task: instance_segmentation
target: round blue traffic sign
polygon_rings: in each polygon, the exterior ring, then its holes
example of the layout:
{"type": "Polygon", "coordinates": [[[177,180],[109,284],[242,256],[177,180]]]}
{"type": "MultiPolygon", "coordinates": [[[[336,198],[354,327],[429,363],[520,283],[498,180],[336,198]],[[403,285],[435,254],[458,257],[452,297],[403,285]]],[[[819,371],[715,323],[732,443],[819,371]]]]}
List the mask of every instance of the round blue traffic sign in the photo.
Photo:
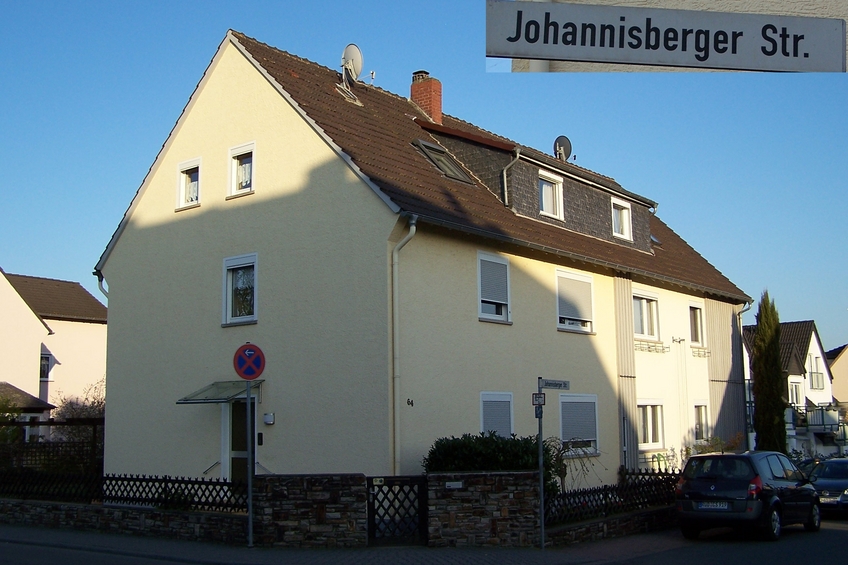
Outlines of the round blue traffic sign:
{"type": "Polygon", "coordinates": [[[265,365],[265,359],[264,354],[258,346],[249,343],[239,347],[236,352],[233,361],[234,368],[239,377],[246,380],[253,380],[259,377],[263,372],[265,365]]]}

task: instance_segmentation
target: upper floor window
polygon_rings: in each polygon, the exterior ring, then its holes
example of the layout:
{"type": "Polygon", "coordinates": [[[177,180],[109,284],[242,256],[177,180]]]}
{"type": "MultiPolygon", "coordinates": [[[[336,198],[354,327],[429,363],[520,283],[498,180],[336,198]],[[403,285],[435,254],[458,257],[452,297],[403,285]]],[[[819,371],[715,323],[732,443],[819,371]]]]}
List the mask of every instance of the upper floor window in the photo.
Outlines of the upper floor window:
{"type": "Polygon", "coordinates": [[[599,452],[598,435],[597,395],[591,394],[560,394],[561,422],[561,438],[563,442],[569,442],[572,449],[592,454],[599,452]]]}
{"type": "Polygon", "coordinates": [[[40,380],[45,381],[50,379],[51,359],[51,355],[41,355],[40,362],[40,380]]]}
{"type": "Polygon", "coordinates": [[[810,388],[816,390],[823,390],[825,387],[824,374],[821,368],[821,357],[814,357],[810,356],[811,367],[809,383],[810,383],[810,388]]]}
{"type": "Polygon", "coordinates": [[[200,204],[200,158],[184,162],[179,165],[178,186],[178,197],[177,208],[184,208],[194,206],[200,204]]]}
{"type": "Polygon", "coordinates": [[[257,256],[255,253],[228,258],[224,260],[223,325],[255,322],[257,318],[256,313],[256,288],[257,266],[257,256]]]}
{"type": "Polygon", "coordinates": [[[503,437],[510,437],[513,432],[512,401],[513,397],[512,393],[497,392],[482,392],[480,397],[481,405],[481,432],[485,434],[489,432],[493,432],[503,437]]]}
{"type": "Polygon", "coordinates": [[[563,218],[563,199],[562,178],[552,174],[546,171],[540,170],[538,182],[540,214],[562,220],[563,218]]]}
{"type": "Polygon", "coordinates": [[[700,441],[706,440],[708,436],[707,423],[707,408],[706,404],[695,405],[695,420],[694,424],[695,440],[700,441]]]}
{"type": "Polygon", "coordinates": [[[698,306],[690,305],[689,309],[690,331],[690,338],[693,345],[699,346],[704,345],[703,326],[703,313],[702,308],[698,306]]]}
{"type": "Polygon", "coordinates": [[[509,295],[509,264],[507,258],[496,255],[478,252],[478,315],[480,320],[506,322],[510,322],[509,295]]]}
{"type": "Polygon", "coordinates": [[[233,196],[250,193],[254,190],[254,179],[255,175],[254,164],[254,143],[250,143],[235,147],[230,149],[230,177],[229,196],[233,196]]]}
{"type": "Polygon", "coordinates": [[[631,205],[627,202],[616,198],[612,198],[612,214],[613,236],[632,241],[631,205]]]}
{"type": "Polygon", "coordinates": [[[561,329],[585,332],[593,332],[593,315],[592,278],[589,276],[557,270],[557,327],[561,329]]]}
{"type": "Polygon", "coordinates": [[[634,333],[639,337],[655,340],[659,339],[658,330],[658,310],[656,298],[642,295],[633,295],[633,302],[634,326],[634,333]]]}

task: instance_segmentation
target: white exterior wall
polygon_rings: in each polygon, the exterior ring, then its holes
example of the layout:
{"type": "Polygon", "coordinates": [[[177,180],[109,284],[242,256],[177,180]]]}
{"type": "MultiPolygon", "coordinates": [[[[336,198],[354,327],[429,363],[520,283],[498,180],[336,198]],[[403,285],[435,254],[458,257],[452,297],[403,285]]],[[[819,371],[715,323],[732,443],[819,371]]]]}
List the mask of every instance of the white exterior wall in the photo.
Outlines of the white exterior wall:
{"type": "Polygon", "coordinates": [[[87,323],[58,320],[49,320],[49,324],[54,333],[43,340],[42,353],[48,353],[53,357],[49,377],[49,392],[47,401],[55,405],[62,398],[84,398],[88,389],[104,379],[106,370],[106,346],[107,324],[87,323]]]}
{"type": "Polygon", "coordinates": [[[258,471],[279,473],[336,472],[388,473],[391,463],[388,421],[388,289],[386,244],[397,219],[232,45],[225,43],[147,177],[127,224],[103,269],[109,288],[109,339],[105,468],[108,473],[138,473],[198,476],[210,467],[209,476],[222,475],[222,415],[229,412],[217,405],[175,405],[177,400],[215,381],[239,381],[232,364],[237,348],[248,341],[262,347],[266,360],[258,414],[275,413],[275,425],[258,424],[265,443],[257,450],[258,471]],[[246,253],[258,253],[256,284],[258,324],[222,328],[223,259],[246,253]],[[227,200],[230,147],[254,142],[254,194],[227,200]],[[200,158],[200,207],[175,211],[180,162],[200,158]]]}
{"type": "Polygon", "coordinates": [[[818,406],[825,406],[833,403],[833,395],[834,397],[830,372],[824,351],[815,334],[811,337],[811,342],[805,356],[806,384],[806,392],[807,398],[818,406]],[[815,371],[823,373],[824,389],[812,389],[811,373],[815,371]]]}
{"type": "Polygon", "coordinates": [[[39,384],[41,345],[48,335],[48,330],[38,317],[28,306],[4,276],[0,274],[0,325],[0,381],[7,382],[37,398],[39,394],[39,384]]]}
{"type": "MultiPolygon", "coordinates": [[[[703,331],[706,323],[704,300],[690,295],[633,282],[633,294],[651,295],[657,299],[659,341],[655,343],[640,337],[636,337],[636,371],[637,405],[658,403],[662,406],[663,430],[662,444],[658,447],[640,448],[640,461],[651,462],[653,455],[669,456],[672,450],[678,461],[685,448],[695,446],[695,405],[707,405],[707,422],[713,421],[719,408],[710,405],[708,361],[709,343],[702,347],[693,346],[691,338],[689,311],[691,305],[701,308],[704,315],[702,319],[703,331]]],[[[711,431],[706,429],[706,437],[712,436],[711,431]]]]}
{"type": "MultiPolygon", "coordinates": [[[[549,263],[551,256],[525,256],[503,252],[484,243],[422,229],[401,252],[401,402],[403,459],[402,474],[421,472],[421,460],[436,438],[481,433],[480,392],[504,392],[513,394],[513,432],[520,437],[537,434],[538,426],[530,396],[537,391],[537,377],[570,381],[570,394],[596,394],[599,423],[599,456],[587,481],[592,484],[614,483],[619,460],[619,442],[613,280],[611,276],[567,266],[562,269],[592,276],[594,300],[594,335],[557,331],[556,265],[549,263]],[[478,320],[477,263],[479,250],[509,259],[511,325],[478,320]]],[[[559,396],[558,390],[545,390],[544,437],[561,436],[559,396]]]]}
{"type": "MultiPolygon", "coordinates": [[[[545,0],[549,2],[610,6],[674,9],[682,10],[783,15],[788,16],[848,19],[848,3],[843,1],[825,0],[545,0]]],[[[651,66],[571,62],[559,61],[532,61],[515,59],[513,63],[513,72],[529,71],[538,72],[628,72],[639,71],[646,72],[669,71],[697,72],[699,69],[651,66]]],[[[518,0],[522,1],[541,1],[539,0],[518,0]]]]}

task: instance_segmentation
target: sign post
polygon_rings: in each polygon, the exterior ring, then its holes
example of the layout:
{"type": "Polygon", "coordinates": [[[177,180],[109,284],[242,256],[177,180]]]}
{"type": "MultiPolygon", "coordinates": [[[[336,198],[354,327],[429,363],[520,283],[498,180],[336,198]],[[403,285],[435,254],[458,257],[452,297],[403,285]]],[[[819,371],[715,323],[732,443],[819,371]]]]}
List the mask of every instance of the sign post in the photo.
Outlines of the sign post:
{"type": "Polygon", "coordinates": [[[570,381],[544,379],[538,376],[538,392],[532,395],[532,403],[535,408],[535,416],[538,420],[538,436],[537,440],[538,446],[539,480],[539,493],[540,507],[539,511],[540,519],[540,549],[544,550],[545,544],[545,529],[544,525],[545,517],[544,512],[545,508],[544,493],[544,461],[543,438],[543,408],[546,396],[542,391],[543,388],[547,388],[561,390],[570,390],[570,381]]]}
{"type": "Polygon", "coordinates": [[[253,482],[255,453],[254,455],[253,404],[251,393],[251,381],[259,377],[264,370],[265,364],[264,354],[260,348],[248,342],[237,349],[233,361],[234,368],[238,376],[246,381],[246,409],[247,463],[248,518],[248,547],[253,547],[253,482]]]}

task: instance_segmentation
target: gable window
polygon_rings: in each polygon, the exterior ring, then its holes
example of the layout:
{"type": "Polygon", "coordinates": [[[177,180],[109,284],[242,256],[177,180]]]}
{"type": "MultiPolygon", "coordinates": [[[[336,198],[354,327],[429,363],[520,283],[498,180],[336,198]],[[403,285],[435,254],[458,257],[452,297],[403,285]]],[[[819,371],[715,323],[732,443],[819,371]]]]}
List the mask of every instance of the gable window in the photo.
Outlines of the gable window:
{"type": "Polygon", "coordinates": [[[628,202],[614,198],[612,198],[612,214],[613,236],[632,241],[631,205],[628,202]]]}
{"type": "Polygon", "coordinates": [[[707,418],[706,406],[705,404],[695,405],[695,416],[694,435],[696,441],[702,441],[706,440],[708,436],[707,423],[707,418]]]}
{"type": "Polygon", "coordinates": [[[563,218],[563,197],[562,178],[540,169],[538,182],[539,196],[539,204],[540,214],[562,220],[563,218]]]}
{"type": "Polygon", "coordinates": [[[178,198],[177,207],[178,209],[196,206],[200,204],[200,159],[195,159],[180,164],[179,168],[178,189],[178,198]]]}
{"type": "Polygon", "coordinates": [[[512,401],[513,397],[512,393],[496,392],[481,392],[480,396],[481,408],[481,432],[485,434],[492,432],[503,437],[510,437],[513,432],[512,401]]]}
{"type": "Polygon", "coordinates": [[[230,183],[228,196],[236,196],[253,192],[254,188],[254,143],[250,143],[235,147],[230,149],[230,183]]]}
{"type": "Polygon", "coordinates": [[[811,389],[818,390],[822,390],[825,388],[824,383],[824,374],[821,370],[821,358],[817,357],[813,358],[810,354],[811,367],[810,378],[809,380],[811,389]]]}
{"type": "Polygon", "coordinates": [[[647,401],[638,405],[639,421],[639,445],[640,449],[657,449],[662,447],[662,406],[658,403],[654,401],[647,401]]]}
{"type": "Polygon", "coordinates": [[[223,309],[223,325],[250,323],[257,321],[256,310],[256,291],[257,257],[256,253],[228,258],[224,260],[224,286],[223,309]]]}
{"type": "Polygon", "coordinates": [[[691,342],[693,345],[700,346],[704,345],[703,332],[703,320],[702,309],[698,306],[689,306],[690,334],[691,342]]]}
{"type": "Polygon", "coordinates": [[[557,329],[585,332],[593,332],[593,324],[592,278],[584,275],[557,270],[557,329]]]}
{"type": "Polygon", "coordinates": [[[510,322],[509,299],[509,265],[507,259],[500,256],[478,252],[478,290],[479,294],[478,305],[478,316],[481,321],[510,322]]]}
{"type": "Polygon", "coordinates": [[[597,395],[591,394],[560,394],[561,422],[561,440],[569,444],[572,449],[581,450],[585,453],[593,454],[599,452],[598,438],[597,395]]]}
{"type": "Polygon", "coordinates": [[[633,298],[634,322],[634,333],[639,337],[654,340],[658,340],[657,313],[657,299],[653,297],[634,295],[633,298]]]}
{"type": "Polygon", "coordinates": [[[50,379],[51,359],[51,355],[41,355],[40,362],[40,381],[46,381],[50,379]]]}
{"type": "Polygon", "coordinates": [[[449,178],[460,181],[470,183],[474,183],[453,157],[441,146],[418,139],[415,143],[438,169],[449,178]]]}

